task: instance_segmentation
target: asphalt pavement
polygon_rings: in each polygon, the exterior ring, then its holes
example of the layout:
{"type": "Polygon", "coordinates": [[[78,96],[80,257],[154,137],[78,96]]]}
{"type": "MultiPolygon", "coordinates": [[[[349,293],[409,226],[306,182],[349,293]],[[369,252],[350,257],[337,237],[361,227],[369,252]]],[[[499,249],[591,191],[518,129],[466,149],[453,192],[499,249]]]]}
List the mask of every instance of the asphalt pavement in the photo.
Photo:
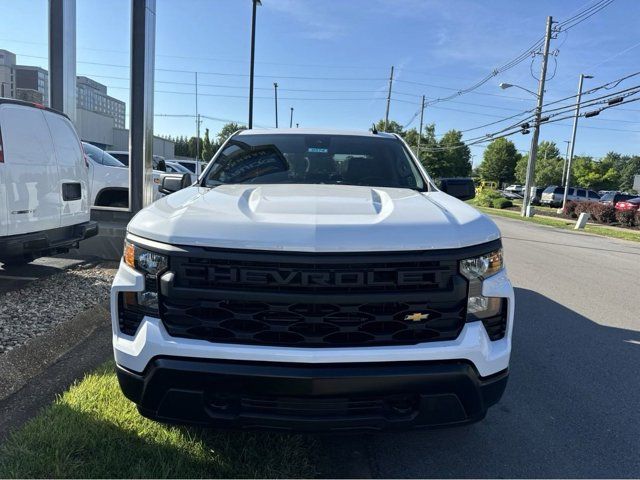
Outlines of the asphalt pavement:
{"type": "Polygon", "coordinates": [[[511,219],[494,218],[502,232],[507,269],[516,291],[516,313],[509,385],[501,402],[490,410],[485,420],[471,426],[442,430],[380,434],[355,438],[331,438],[332,450],[338,452],[341,464],[336,473],[380,477],[640,477],[640,244],[540,226],[511,219]],[[347,465],[367,461],[364,475],[362,464],[354,470],[347,465]]]}

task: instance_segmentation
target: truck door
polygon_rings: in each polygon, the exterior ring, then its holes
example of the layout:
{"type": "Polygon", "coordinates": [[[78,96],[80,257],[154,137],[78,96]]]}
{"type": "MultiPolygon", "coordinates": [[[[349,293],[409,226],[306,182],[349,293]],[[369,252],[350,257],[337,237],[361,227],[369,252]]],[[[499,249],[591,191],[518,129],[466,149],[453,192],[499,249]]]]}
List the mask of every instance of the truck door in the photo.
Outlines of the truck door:
{"type": "Polygon", "coordinates": [[[61,205],[58,190],[58,171],[50,134],[42,110],[32,107],[7,103],[0,105],[0,126],[2,130],[4,163],[3,168],[3,178],[6,200],[7,219],[6,235],[13,235],[53,229],[60,226],[61,205]]]}
{"type": "Polygon", "coordinates": [[[60,223],[62,227],[78,224],[89,220],[88,167],[82,150],[80,141],[72,124],[66,117],[46,110],[44,114],[50,130],[57,161],[59,175],[58,186],[58,194],[62,205],[60,223]]]}

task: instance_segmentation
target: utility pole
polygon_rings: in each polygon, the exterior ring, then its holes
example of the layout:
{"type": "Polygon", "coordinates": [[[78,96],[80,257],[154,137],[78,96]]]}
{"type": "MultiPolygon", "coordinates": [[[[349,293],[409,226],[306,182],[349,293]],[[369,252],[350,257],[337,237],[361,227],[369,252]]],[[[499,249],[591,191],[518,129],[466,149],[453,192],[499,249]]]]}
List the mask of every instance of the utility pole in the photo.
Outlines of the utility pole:
{"type": "Polygon", "coordinates": [[[535,184],[535,165],[537,157],[537,151],[540,127],[540,122],[543,104],[544,90],[546,78],[547,68],[553,21],[551,16],[547,16],[547,21],[545,39],[540,77],[537,96],[537,105],[535,113],[534,126],[534,130],[531,141],[530,153],[527,168],[525,187],[521,216],[526,217],[531,215],[530,203],[531,199],[531,189],[535,184]]]}
{"type": "Polygon", "coordinates": [[[583,81],[586,78],[594,78],[590,75],[580,74],[578,88],[578,92],[576,98],[576,103],[572,134],[568,159],[567,166],[565,189],[563,197],[562,209],[564,210],[566,203],[571,180],[570,179],[572,159],[573,159],[575,142],[579,115],[583,81]]]}
{"type": "Polygon", "coordinates": [[[199,113],[196,117],[197,130],[196,131],[196,161],[200,160],[200,127],[202,122],[199,113]]]}
{"type": "Polygon", "coordinates": [[[257,5],[261,4],[260,0],[252,0],[252,20],[251,25],[250,58],[250,63],[249,108],[248,128],[251,129],[253,125],[253,103],[254,81],[254,73],[255,51],[255,39],[256,15],[257,5]]]}
{"type": "Polygon", "coordinates": [[[275,103],[275,127],[278,128],[278,110],[277,91],[278,85],[275,81],[274,84],[274,89],[275,97],[274,95],[275,103]]]}
{"type": "Polygon", "coordinates": [[[194,72],[195,74],[195,101],[196,123],[196,162],[200,157],[200,118],[198,110],[198,72],[194,72]]]}
{"type": "Polygon", "coordinates": [[[391,71],[389,81],[389,86],[386,107],[386,111],[384,125],[384,131],[386,131],[387,130],[389,114],[392,89],[393,78],[394,70],[394,66],[391,66],[391,71]]]}
{"type": "Polygon", "coordinates": [[[292,128],[293,122],[293,117],[294,107],[290,107],[290,121],[289,128],[292,128]]]}
{"type": "Polygon", "coordinates": [[[423,127],[423,117],[425,106],[425,95],[423,95],[422,98],[420,121],[419,134],[417,148],[417,153],[418,161],[420,158],[420,153],[421,139],[423,127]]]}
{"type": "Polygon", "coordinates": [[[571,142],[570,140],[565,140],[567,141],[563,141],[567,144],[567,148],[565,156],[563,163],[563,167],[562,178],[561,186],[565,186],[565,182],[566,168],[569,155],[569,150],[571,142]]]}

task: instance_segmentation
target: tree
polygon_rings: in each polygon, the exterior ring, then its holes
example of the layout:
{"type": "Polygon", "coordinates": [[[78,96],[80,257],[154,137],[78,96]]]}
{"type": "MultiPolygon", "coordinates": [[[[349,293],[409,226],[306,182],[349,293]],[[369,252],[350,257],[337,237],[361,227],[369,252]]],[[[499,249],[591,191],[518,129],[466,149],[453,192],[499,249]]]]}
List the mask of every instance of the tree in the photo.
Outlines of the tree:
{"type": "Polygon", "coordinates": [[[209,134],[209,130],[207,127],[205,130],[204,139],[202,143],[201,159],[207,162],[213,157],[214,152],[214,148],[210,140],[209,134]]]}
{"type": "Polygon", "coordinates": [[[620,183],[619,187],[621,191],[633,191],[633,184],[635,175],[640,175],[640,156],[635,155],[630,157],[626,157],[627,159],[621,169],[620,176],[620,183]]]}
{"type": "Polygon", "coordinates": [[[225,124],[217,135],[217,141],[218,147],[227,140],[227,138],[237,131],[246,129],[246,127],[239,124],[235,122],[230,122],[225,124]]]}
{"type": "Polygon", "coordinates": [[[572,164],[572,177],[574,180],[572,184],[578,186],[593,189],[606,189],[608,190],[617,188],[620,182],[620,178],[619,174],[615,169],[612,159],[604,159],[600,161],[595,161],[590,157],[583,156],[579,157],[574,157],[572,164]]]}
{"type": "Polygon", "coordinates": [[[438,150],[427,151],[430,156],[425,163],[425,165],[430,175],[436,178],[453,177],[466,177],[470,175],[472,170],[470,149],[462,140],[462,133],[455,130],[451,130],[446,132],[437,144],[438,150]]]}
{"type": "Polygon", "coordinates": [[[392,120],[388,122],[386,131],[384,125],[384,120],[382,119],[377,122],[375,126],[377,131],[382,132],[395,133],[400,135],[404,135],[404,130],[402,126],[397,122],[392,120]]]}
{"type": "MultiPolygon", "coordinates": [[[[564,160],[560,155],[559,150],[554,142],[543,141],[538,144],[538,148],[534,180],[535,185],[543,187],[551,185],[561,185],[564,160]]],[[[517,161],[515,169],[515,178],[518,183],[522,184],[526,184],[526,174],[529,156],[527,153],[517,161]]]]}
{"type": "Polygon", "coordinates": [[[495,181],[501,184],[507,182],[511,182],[514,178],[516,165],[521,155],[518,153],[514,143],[504,138],[498,138],[491,142],[484,151],[483,160],[478,169],[478,171],[482,179],[495,181]]]}

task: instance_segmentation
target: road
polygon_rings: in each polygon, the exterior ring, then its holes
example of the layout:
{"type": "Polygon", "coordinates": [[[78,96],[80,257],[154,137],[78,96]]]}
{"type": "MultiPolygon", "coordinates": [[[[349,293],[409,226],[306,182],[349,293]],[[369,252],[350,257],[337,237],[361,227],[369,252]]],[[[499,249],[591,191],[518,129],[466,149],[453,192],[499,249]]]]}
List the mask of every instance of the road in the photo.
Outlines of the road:
{"type": "Polygon", "coordinates": [[[381,477],[640,477],[640,244],[545,227],[510,219],[494,218],[502,232],[507,268],[516,291],[516,318],[509,384],[502,401],[491,409],[483,422],[457,429],[372,435],[354,439],[331,439],[347,474],[351,456],[354,474],[381,477]],[[368,459],[365,469],[354,465],[368,459]]]}

